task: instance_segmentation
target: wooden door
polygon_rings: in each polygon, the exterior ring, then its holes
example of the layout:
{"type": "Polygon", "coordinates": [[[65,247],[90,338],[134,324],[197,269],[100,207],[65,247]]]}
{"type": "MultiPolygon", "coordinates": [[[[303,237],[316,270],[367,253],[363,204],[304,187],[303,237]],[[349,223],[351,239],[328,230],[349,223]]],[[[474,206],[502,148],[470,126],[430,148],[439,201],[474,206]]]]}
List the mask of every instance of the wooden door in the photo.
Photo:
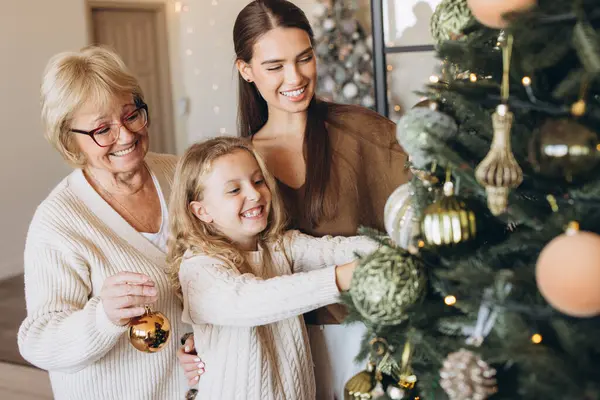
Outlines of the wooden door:
{"type": "Polygon", "coordinates": [[[150,151],[165,153],[172,153],[174,149],[174,131],[172,121],[172,110],[170,97],[165,96],[165,84],[169,84],[168,68],[160,68],[168,61],[159,59],[159,38],[164,38],[168,34],[164,31],[164,24],[159,24],[157,10],[145,9],[92,8],[93,40],[95,44],[108,45],[120,55],[139,81],[144,94],[144,98],[149,107],[151,124],[150,131],[150,151]]]}

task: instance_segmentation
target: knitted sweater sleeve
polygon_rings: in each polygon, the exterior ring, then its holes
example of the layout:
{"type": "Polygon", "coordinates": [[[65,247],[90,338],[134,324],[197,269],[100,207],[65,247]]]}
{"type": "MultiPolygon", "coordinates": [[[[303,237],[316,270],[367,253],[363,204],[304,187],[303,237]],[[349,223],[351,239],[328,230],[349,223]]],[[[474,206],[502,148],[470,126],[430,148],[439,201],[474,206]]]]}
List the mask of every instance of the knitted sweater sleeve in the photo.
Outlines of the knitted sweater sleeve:
{"type": "Polygon", "coordinates": [[[91,287],[89,271],[84,260],[76,255],[50,246],[30,237],[27,242],[24,261],[26,294],[27,316],[20,327],[18,335],[19,350],[24,358],[38,367],[46,370],[72,373],[80,370],[102,358],[116,343],[128,327],[115,326],[107,317],[99,297],[91,297],[91,287]]]}
{"type": "Polygon", "coordinates": [[[335,280],[335,269],[332,267],[310,272],[278,276],[267,280],[248,273],[242,274],[224,265],[216,259],[202,256],[197,256],[182,261],[180,278],[184,293],[184,303],[192,323],[244,327],[265,325],[303,314],[311,310],[336,302],[339,293],[335,280]]]}
{"type": "Polygon", "coordinates": [[[372,252],[378,247],[377,243],[370,239],[363,236],[345,237],[338,236],[334,237],[330,235],[317,238],[304,234],[296,230],[291,230],[286,233],[283,241],[286,253],[291,255],[292,267],[294,272],[298,272],[309,271],[322,268],[326,266],[339,265],[351,262],[359,256],[363,256],[372,252]]]}

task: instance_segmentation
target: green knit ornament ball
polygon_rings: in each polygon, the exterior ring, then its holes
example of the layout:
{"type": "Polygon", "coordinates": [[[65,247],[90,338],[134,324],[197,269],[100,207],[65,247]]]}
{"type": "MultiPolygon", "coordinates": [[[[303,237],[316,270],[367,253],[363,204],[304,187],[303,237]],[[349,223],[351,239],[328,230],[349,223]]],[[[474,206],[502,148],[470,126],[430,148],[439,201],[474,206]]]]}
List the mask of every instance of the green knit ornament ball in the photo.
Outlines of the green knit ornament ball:
{"type": "Polygon", "coordinates": [[[430,20],[430,32],[438,48],[444,41],[459,39],[462,35],[462,31],[467,24],[472,20],[473,16],[466,0],[443,0],[436,8],[430,20]]]}
{"type": "Polygon", "coordinates": [[[402,249],[388,246],[383,246],[363,259],[354,272],[349,292],[356,309],[365,319],[374,324],[381,325],[398,325],[406,318],[406,310],[422,299],[426,290],[426,279],[424,265],[421,260],[402,249]]]}

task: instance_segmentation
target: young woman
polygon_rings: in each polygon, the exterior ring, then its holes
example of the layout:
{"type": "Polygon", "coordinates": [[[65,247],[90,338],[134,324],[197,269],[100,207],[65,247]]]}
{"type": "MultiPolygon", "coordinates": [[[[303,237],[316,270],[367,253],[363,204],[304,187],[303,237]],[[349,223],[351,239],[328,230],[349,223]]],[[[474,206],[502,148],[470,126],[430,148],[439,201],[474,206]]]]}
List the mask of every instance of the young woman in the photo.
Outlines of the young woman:
{"type": "MultiPolygon", "coordinates": [[[[409,174],[405,166],[407,157],[396,141],[395,124],[371,110],[356,106],[334,104],[321,101],[315,96],[317,77],[313,31],[304,13],[294,4],[285,0],[254,0],[240,12],[234,26],[233,37],[239,73],[239,130],[243,137],[250,137],[254,146],[266,161],[268,168],[277,179],[293,227],[313,236],[334,235],[355,235],[360,225],[383,229],[383,213],[386,200],[395,188],[409,180],[409,174]]],[[[362,365],[352,364],[365,328],[359,325],[345,326],[338,325],[345,317],[344,309],[339,306],[332,306],[307,316],[317,376],[317,399],[343,398],[343,385],[362,365]]]]}

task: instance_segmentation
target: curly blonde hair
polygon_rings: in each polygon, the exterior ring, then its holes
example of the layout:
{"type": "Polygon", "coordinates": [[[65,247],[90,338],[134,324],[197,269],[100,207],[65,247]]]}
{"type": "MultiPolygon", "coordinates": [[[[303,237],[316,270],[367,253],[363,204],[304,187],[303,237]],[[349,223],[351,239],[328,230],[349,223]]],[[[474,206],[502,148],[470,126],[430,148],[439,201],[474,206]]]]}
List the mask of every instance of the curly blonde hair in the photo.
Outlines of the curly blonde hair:
{"type": "MultiPolygon", "coordinates": [[[[181,287],[178,276],[181,262],[186,251],[198,252],[221,259],[229,266],[238,270],[243,269],[246,262],[242,253],[234,244],[211,224],[203,222],[194,215],[190,207],[190,202],[203,200],[203,183],[205,176],[211,172],[215,160],[239,150],[248,151],[256,160],[272,196],[271,208],[266,229],[259,236],[259,245],[278,243],[283,236],[287,222],[284,207],[274,178],[267,169],[264,161],[247,139],[228,137],[217,137],[191,146],[180,159],[177,166],[171,194],[169,209],[170,219],[170,235],[168,243],[168,275],[177,293],[181,295],[181,287]]],[[[266,254],[265,262],[269,262],[271,254],[266,254]]]]}

